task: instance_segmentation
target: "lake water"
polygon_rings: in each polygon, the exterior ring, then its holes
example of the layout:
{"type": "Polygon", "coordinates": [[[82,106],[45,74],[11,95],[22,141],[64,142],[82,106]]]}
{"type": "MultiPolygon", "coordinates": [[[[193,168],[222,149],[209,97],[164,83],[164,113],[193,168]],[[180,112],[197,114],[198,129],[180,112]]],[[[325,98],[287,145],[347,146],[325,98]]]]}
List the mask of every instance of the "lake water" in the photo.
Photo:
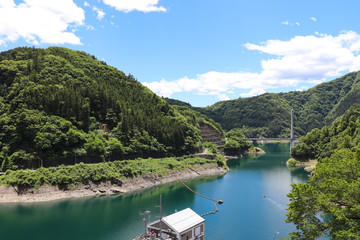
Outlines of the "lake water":
{"type": "MultiPolygon", "coordinates": [[[[159,202],[159,195],[162,195],[163,215],[167,215],[179,210],[189,207],[199,214],[213,211],[215,207],[214,203],[192,193],[179,183],[173,183],[128,195],[95,197],[91,198],[59,201],[45,203],[25,204],[0,204],[0,239],[22,240],[26,239],[47,240],[70,240],[75,239],[100,240],[123,240],[131,239],[144,232],[144,224],[138,213],[147,210],[151,210],[150,221],[154,221],[159,214],[159,210],[156,206],[159,202]]],[[[259,146],[265,149],[267,153],[256,158],[248,157],[227,161],[232,172],[220,177],[205,177],[187,181],[188,185],[196,191],[211,198],[220,199],[225,202],[219,206],[219,212],[214,215],[206,216],[205,234],[207,240],[229,239],[262,240],[286,237],[288,232],[295,231],[295,226],[284,222],[288,200],[286,195],[290,190],[290,183],[307,182],[307,173],[301,169],[291,171],[284,165],[289,156],[289,144],[283,143],[273,143],[259,146]]]]}

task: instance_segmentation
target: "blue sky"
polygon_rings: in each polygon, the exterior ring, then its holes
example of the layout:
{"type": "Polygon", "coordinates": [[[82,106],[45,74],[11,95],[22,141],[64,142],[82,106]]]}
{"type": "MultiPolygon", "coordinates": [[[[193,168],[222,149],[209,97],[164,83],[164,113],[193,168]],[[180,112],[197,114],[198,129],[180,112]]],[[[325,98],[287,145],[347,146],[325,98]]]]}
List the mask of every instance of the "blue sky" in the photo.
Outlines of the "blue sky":
{"type": "Polygon", "coordinates": [[[20,46],[32,46],[43,48],[50,46],[62,46],[89,53],[126,73],[131,73],[142,83],[161,96],[175,98],[189,103],[195,106],[208,106],[218,101],[253,96],[267,92],[281,92],[305,90],[319,83],[331,80],[348,72],[360,70],[360,33],[359,16],[360,2],[356,0],[319,0],[315,1],[303,0],[282,1],[260,0],[245,1],[235,0],[86,0],[0,0],[0,52],[20,46]]]}

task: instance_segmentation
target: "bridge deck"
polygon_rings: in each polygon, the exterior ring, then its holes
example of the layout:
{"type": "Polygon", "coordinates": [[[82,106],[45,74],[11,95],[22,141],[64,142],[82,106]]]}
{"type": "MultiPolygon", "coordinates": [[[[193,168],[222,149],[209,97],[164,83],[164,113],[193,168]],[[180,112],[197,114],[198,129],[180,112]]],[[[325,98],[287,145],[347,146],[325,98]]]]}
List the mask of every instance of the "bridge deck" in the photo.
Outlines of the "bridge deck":
{"type": "Polygon", "coordinates": [[[289,138],[244,138],[244,140],[259,141],[281,141],[285,140],[289,141],[294,140],[298,140],[298,138],[291,138],[293,139],[289,138]]]}

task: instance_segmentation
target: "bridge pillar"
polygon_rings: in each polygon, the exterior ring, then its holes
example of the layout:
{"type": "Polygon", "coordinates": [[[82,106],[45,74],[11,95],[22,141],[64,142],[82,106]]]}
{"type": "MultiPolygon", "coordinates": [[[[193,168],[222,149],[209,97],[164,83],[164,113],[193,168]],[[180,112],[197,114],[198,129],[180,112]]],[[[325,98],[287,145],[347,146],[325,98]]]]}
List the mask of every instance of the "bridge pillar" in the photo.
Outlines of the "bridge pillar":
{"type": "Polygon", "coordinates": [[[293,109],[291,109],[291,124],[290,135],[290,139],[293,140],[294,138],[293,122],[293,109]]]}

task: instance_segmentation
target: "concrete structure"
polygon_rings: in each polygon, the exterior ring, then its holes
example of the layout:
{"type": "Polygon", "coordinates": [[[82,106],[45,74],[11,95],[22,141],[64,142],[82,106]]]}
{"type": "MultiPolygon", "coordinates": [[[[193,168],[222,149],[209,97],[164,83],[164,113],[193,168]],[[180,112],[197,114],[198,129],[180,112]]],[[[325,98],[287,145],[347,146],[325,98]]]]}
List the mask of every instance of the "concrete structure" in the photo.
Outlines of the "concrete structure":
{"type": "Polygon", "coordinates": [[[160,231],[160,224],[162,231],[162,239],[181,240],[204,240],[205,238],[204,233],[205,235],[205,219],[204,219],[192,210],[189,208],[183,210],[162,218],[162,221],[158,220],[149,224],[148,225],[148,231],[149,233],[153,232],[159,235],[160,231]]]}
{"type": "Polygon", "coordinates": [[[293,109],[291,109],[291,122],[290,137],[290,150],[291,152],[291,148],[295,146],[294,131],[294,126],[293,128],[294,122],[293,113],[293,109]]]}
{"type": "Polygon", "coordinates": [[[294,139],[294,135],[293,124],[294,123],[293,120],[293,109],[291,109],[291,125],[290,136],[290,140],[293,140],[294,139]]]}

